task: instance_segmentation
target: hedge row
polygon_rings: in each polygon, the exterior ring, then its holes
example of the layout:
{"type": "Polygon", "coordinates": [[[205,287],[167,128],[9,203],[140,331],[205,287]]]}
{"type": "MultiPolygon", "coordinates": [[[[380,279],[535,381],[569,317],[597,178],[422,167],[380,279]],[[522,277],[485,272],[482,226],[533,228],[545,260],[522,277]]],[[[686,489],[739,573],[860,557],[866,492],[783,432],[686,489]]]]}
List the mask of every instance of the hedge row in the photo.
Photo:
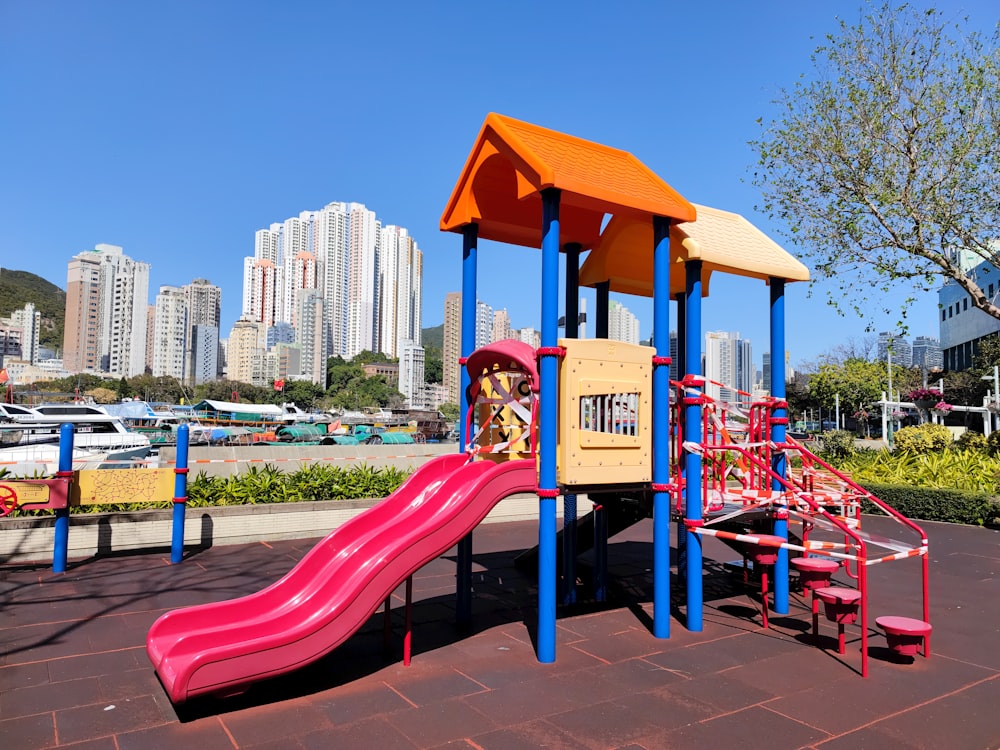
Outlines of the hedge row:
{"type": "MultiPolygon", "coordinates": [[[[950,489],[916,487],[909,485],[894,485],[863,483],[864,488],[905,516],[912,519],[976,525],[994,525],[1000,518],[1000,503],[996,497],[983,493],[950,489]]],[[[882,513],[869,503],[862,503],[862,513],[882,513]]]]}

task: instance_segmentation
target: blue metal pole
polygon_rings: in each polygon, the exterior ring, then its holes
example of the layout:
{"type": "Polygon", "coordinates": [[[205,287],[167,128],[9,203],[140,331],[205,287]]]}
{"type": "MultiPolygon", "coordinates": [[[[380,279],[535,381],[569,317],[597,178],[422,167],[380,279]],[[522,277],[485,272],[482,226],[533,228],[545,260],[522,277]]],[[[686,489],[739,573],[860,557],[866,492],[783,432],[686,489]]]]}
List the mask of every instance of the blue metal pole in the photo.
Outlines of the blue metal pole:
{"type": "MultiPolygon", "coordinates": [[[[596,601],[603,602],[606,597],[607,565],[607,511],[600,504],[594,507],[594,542],[594,597],[596,601]]],[[[595,283],[596,303],[595,339],[607,339],[609,330],[609,309],[610,281],[595,283]]]]}
{"type": "Polygon", "coordinates": [[[183,559],[185,517],[187,494],[188,457],[189,449],[189,427],[186,423],[178,426],[177,437],[173,507],[173,518],[171,550],[171,564],[179,564],[183,559]]]}
{"type": "Polygon", "coordinates": [[[542,191],[543,210],[542,249],[541,331],[539,444],[540,460],[538,491],[540,507],[539,522],[539,558],[537,658],[542,663],[555,662],[556,566],[556,499],[558,495],[556,465],[558,400],[559,396],[557,379],[558,297],[560,234],[559,208],[560,204],[560,190],[550,188],[542,191]]]}
{"type": "MultiPolygon", "coordinates": [[[[702,261],[686,261],[686,347],[685,358],[686,374],[700,375],[701,349],[701,337],[702,261]]],[[[701,631],[703,627],[703,565],[701,537],[695,532],[686,530],[687,569],[686,574],[687,626],[690,631],[701,631]]],[[[702,460],[700,454],[688,451],[684,454],[685,476],[685,520],[697,524],[702,523],[702,460]]],[[[684,434],[687,441],[701,441],[702,409],[696,398],[684,399],[684,434]]]]}
{"type": "MultiPolygon", "coordinates": [[[[62,573],[66,571],[68,556],[69,508],[56,508],[55,515],[53,561],[53,572],[62,573]]],[[[63,423],[60,428],[59,455],[57,477],[67,482],[71,482],[73,475],[72,463],[73,457],[74,435],[73,424],[63,423]]]]}
{"type": "Polygon", "coordinates": [[[653,568],[654,596],[653,636],[667,639],[670,635],[670,495],[667,489],[670,479],[669,453],[670,449],[670,384],[669,380],[670,286],[670,219],[654,215],[653,220],[654,243],[653,326],[656,351],[653,370],[653,385],[652,466],[654,558],[653,568]]]}
{"type": "MultiPolygon", "coordinates": [[[[476,348],[478,224],[470,224],[463,227],[461,356],[464,361],[476,348]]],[[[472,572],[473,538],[471,532],[460,540],[457,546],[456,597],[456,622],[465,625],[472,621],[472,572]]],[[[463,363],[460,375],[460,432],[459,449],[464,450],[471,437],[466,430],[466,416],[470,405],[468,401],[468,389],[472,379],[463,363]]]]}
{"type": "MultiPolygon", "coordinates": [[[[577,521],[578,513],[576,493],[568,493],[564,495],[563,540],[563,589],[561,601],[566,606],[577,602],[576,579],[577,535],[577,521]]],[[[565,338],[570,339],[579,338],[579,260],[582,247],[579,243],[567,243],[564,249],[566,269],[565,278],[565,338]]]]}
{"type": "MultiPolygon", "coordinates": [[[[785,367],[785,313],[784,280],[771,277],[770,282],[770,337],[771,359],[771,394],[774,398],[784,400],[786,396],[785,367]]],[[[787,614],[789,610],[789,567],[788,550],[783,548],[778,551],[777,561],[774,567],[774,611],[778,614],[787,614]]],[[[775,423],[772,427],[771,441],[782,444],[786,438],[787,409],[775,409],[775,423]]],[[[773,533],[787,540],[788,536],[787,508],[780,506],[777,510],[773,533]]],[[[784,477],[788,475],[785,453],[774,453],[772,468],[775,473],[784,477]]],[[[780,492],[783,488],[781,483],[772,478],[772,489],[780,492]]]]}
{"type": "MultiPolygon", "coordinates": [[[[672,366],[677,375],[677,379],[682,379],[686,371],[686,343],[687,339],[686,330],[686,304],[687,296],[684,291],[676,295],[677,307],[677,332],[678,336],[677,353],[677,362],[672,366]]],[[[678,519],[676,540],[677,548],[677,574],[680,579],[687,580],[687,544],[686,527],[682,519],[678,519]]],[[[677,421],[674,429],[679,431],[684,419],[683,407],[679,406],[677,421]]],[[[685,474],[682,456],[678,456],[676,460],[680,463],[680,472],[683,483],[685,474]]]]}

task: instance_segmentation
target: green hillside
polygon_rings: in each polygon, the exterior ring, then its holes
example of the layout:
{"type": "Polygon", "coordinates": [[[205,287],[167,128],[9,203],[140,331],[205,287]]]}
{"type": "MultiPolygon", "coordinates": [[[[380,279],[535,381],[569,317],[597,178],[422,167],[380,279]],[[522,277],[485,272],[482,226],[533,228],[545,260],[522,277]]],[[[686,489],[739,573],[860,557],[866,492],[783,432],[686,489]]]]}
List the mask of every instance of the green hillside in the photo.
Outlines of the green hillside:
{"type": "Polygon", "coordinates": [[[443,347],[443,334],[444,324],[428,328],[423,328],[421,332],[421,342],[424,347],[434,347],[440,351],[443,347]]]}
{"type": "Polygon", "coordinates": [[[66,294],[61,288],[32,273],[0,268],[0,317],[6,317],[30,301],[41,314],[40,344],[58,350],[62,350],[65,315],[66,294]]]}

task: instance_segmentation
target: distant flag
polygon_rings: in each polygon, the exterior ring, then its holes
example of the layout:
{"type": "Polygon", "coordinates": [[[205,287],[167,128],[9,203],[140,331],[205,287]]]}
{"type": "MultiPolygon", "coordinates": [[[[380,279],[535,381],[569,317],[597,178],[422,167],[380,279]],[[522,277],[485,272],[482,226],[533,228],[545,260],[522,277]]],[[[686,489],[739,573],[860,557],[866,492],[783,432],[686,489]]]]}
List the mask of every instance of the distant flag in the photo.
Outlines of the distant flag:
{"type": "Polygon", "coordinates": [[[274,391],[283,391],[285,383],[285,379],[278,379],[274,381],[274,391]]]}
{"type": "Polygon", "coordinates": [[[10,378],[5,367],[0,370],[0,384],[4,384],[8,382],[10,378]]]}

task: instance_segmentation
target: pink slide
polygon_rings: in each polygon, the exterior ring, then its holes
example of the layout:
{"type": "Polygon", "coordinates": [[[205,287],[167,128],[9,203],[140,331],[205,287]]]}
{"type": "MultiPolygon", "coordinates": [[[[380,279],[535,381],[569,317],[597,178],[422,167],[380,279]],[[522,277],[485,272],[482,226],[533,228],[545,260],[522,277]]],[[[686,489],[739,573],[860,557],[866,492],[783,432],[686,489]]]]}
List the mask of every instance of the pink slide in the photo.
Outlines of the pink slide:
{"type": "Polygon", "coordinates": [[[172,702],[181,703],[200,694],[226,695],[240,693],[255,681],[289,672],[329,653],[362,626],[396,587],[475,528],[499,501],[512,494],[536,491],[536,465],[533,458],[495,464],[489,461],[468,462],[467,457],[458,453],[432,459],[417,470],[400,488],[376,506],[350,520],[323,539],[286,576],[257,593],[232,600],[174,610],[159,617],[147,635],[147,652],[172,702]]]}

